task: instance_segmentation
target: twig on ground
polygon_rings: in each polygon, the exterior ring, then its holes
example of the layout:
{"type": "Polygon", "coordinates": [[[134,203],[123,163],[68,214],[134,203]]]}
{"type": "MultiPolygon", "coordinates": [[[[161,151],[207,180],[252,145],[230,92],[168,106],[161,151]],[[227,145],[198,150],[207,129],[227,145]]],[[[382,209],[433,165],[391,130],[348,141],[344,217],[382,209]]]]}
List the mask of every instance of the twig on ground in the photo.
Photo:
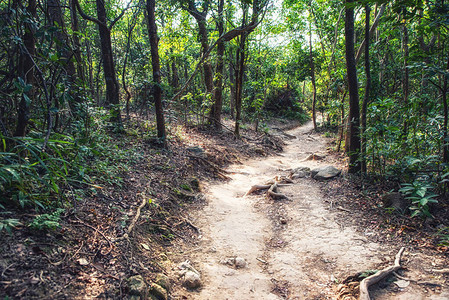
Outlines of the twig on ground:
{"type": "Polygon", "coordinates": [[[352,211],[348,209],[344,208],[340,206],[335,207],[339,210],[344,211],[350,213],[352,213],[352,211]]]}
{"type": "Polygon", "coordinates": [[[260,258],[256,258],[256,260],[257,260],[264,264],[266,264],[268,263],[264,260],[260,258]]]}

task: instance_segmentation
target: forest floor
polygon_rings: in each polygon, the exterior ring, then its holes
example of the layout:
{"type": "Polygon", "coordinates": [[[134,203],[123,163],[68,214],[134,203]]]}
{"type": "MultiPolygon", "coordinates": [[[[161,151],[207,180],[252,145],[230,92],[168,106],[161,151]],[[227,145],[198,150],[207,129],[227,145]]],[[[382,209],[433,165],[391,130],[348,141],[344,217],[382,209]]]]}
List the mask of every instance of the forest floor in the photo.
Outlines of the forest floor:
{"type": "Polygon", "coordinates": [[[431,270],[445,268],[448,264],[447,254],[430,247],[416,245],[416,240],[411,239],[405,240],[400,237],[404,230],[387,224],[376,215],[370,215],[368,207],[374,204],[354,199],[359,194],[356,186],[349,188],[345,174],[338,179],[322,182],[309,178],[294,179],[292,185],[280,187],[280,191],[289,199],[273,200],[264,193],[245,195],[253,185],[260,185],[278,176],[288,176],[291,170],[300,167],[315,168],[328,165],[343,168],[342,158],[327,152],[327,147],[330,141],[313,131],[313,126],[311,122],[286,132],[287,144],[283,152],[272,156],[247,160],[226,169],[231,175],[230,181],[210,184],[205,188],[206,206],[201,210],[191,212],[193,222],[199,227],[201,234],[197,243],[184,245],[184,253],[179,253],[174,260],[181,262],[187,259],[201,274],[204,279],[203,288],[193,291],[177,288],[173,294],[173,299],[334,299],[340,290],[340,299],[350,299],[351,290],[340,285],[347,277],[362,272],[382,269],[393,264],[395,255],[403,245],[406,249],[401,261],[403,268],[396,277],[391,275],[372,288],[371,295],[374,299],[449,299],[448,277],[431,270]]]}
{"type": "MultiPolygon", "coordinates": [[[[110,184],[86,189],[84,198],[77,201],[60,216],[58,229],[34,229],[27,226],[19,226],[9,234],[2,233],[0,237],[0,296],[5,299],[130,299],[129,277],[141,275],[147,283],[156,282],[159,273],[170,277],[170,299],[332,299],[337,297],[339,285],[354,286],[347,278],[369,270],[378,270],[393,264],[395,255],[401,247],[406,247],[398,277],[390,276],[372,288],[373,299],[449,299],[448,248],[438,246],[437,228],[447,223],[448,209],[444,205],[436,219],[425,221],[387,212],[380,205],[380,196],[392,187],[383,183],[369,184],[343,174],[328,181],[317,181],[309,177],[294,179],[292,185],[280,187],[280,192],[289,199],[273,200],[262,191],[245,196],[251,186],[264,183],[276,176],[288,176],[290,168],[332,165],[342,169],[346,162],[343,157],[330,151],[332,140],[314,132],[310,122],[300,127],[295,122],[278,122],[271,124],[270,134],[242,129],[242,139],[236,139],[228,130],[218,133],[205,129],[181,126],[172,128],[168,149],[163,149],[150,137],[141,134],[146,128],[137,128],[143,122],[136,122],[136,128],[127,129],[135,135],[117,136],[120,146],[128,149],[128,169],[122,171],[122,179],[112,178],[110,184]],[[202,286],[196,289],[183,288],[178,266],[187,260],[201,274],[202,286]]],[[[39,213],[10,208],[7,218],[16,218],[28,225],[39,213]]]]}

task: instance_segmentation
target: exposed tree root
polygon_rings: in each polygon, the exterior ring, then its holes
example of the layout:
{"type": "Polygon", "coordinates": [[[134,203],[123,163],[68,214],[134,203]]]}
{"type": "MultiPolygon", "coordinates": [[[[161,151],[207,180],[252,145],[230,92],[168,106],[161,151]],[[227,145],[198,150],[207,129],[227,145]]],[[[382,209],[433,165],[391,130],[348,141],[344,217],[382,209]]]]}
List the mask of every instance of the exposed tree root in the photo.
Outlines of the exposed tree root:
{"type": "Polygon", "coordinates": [[[285,186],[289,186],[292,181],[284,176],[277,176],[272,180],[267,182],[266,184],[262,185],[253,185],[250,189],[244,196],[250,195],[250,194],[260,190],[267,190],[267,195],[272,198],[275,199],[289,199],[285,195],[278,192],[278,187],[285,186]]]}
{"type": "Polygon", "coordinates": [[[268,189],[272,186],[270,185],[255,185],[250,188],[250,190],[244,195],[246,196],[252,193],[260,190],[268,189]]]}
{"type": "Polygon", "coordinates": [[[202,157],[195,155],[190,155],[188,156],[199,160],[205,163],[214,169],[214,170],[219,177],[226,180],[230,180],[231,178],[225,174],[229,174],[229,172],[221,168],[213,163],[202,157]]]}
{"type": "Polygon", "coordinates": [[[378,282],[387,276],[395,272],[401,268],[400,261],[402,255],[405,249],[403,246],[396,255],[394,265],[386,268],[362,280],[360,284],[360,293],[359,300],[370,300],[369,290],[368,292],[369,286],[370,286],[378,282]]]}
{"type": "Polygon", "coordinates": [[[282,194],[277,192],[278,190],[278,184],[276,183],[274,183],[269,189],[266,193],[274,199],[289,199],[284,195],[282,194]]]}
{"type": "Polygon", "coordinates": [[[443,269],[432,269],[431,271],[436,273],[443,274],[449,274],[449,268],[445,268],[443,269]]]}

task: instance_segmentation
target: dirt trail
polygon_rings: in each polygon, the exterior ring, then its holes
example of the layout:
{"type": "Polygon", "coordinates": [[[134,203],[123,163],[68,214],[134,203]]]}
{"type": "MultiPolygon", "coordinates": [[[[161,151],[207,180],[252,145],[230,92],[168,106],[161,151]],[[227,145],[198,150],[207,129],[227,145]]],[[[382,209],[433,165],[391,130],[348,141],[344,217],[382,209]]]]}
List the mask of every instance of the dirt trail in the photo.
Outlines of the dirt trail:
{"type": "MultiPolygon", "coordinates": [[[[253,184],[262,184],[277,175],[287,175],[286,169],[306,166],[311,168],[331,164],[325,160],[304,160],[312,153],[325,152],[325,139],[317,134],[310,134],[313,127],[310,122],[303,126],[287,132],[297,138],[290,140],[281,155],[247,161],[242,165],[231,166],[228,171],[232,172],[231,181],[206,187],[208,204],[195,221],[202,231],[200,247],[191,253],[189,258],[194,266],[200,270],[204,281],[203,286],[199,291],[183,292],[175,292],[174,299],[313,299],[331,299],[335,295],[334,284],[337,278],[364,270],[375,269],[386,259],[390,261],[396,249],[383,250],[380,244],[368,242],[369,231],[362,235],[350,227],[343,227],[338,218],[350,213],[332,208],[332,199],[324,199],[319,188],[320,183],[308,178],[296,179],[294,185],[281,188],[281,192],[288,196],[289,200],[273,201],[261,195],[243,196],[253,184]],[[246,260],[248,266],[238,269],[222,262],[228,258],[237,256],[246,260]]],[[[406,299],[425,299],[417,296],[406,299]]],[[[385,299],[394,299],[387,297],[379,297],[385,299]]]]}

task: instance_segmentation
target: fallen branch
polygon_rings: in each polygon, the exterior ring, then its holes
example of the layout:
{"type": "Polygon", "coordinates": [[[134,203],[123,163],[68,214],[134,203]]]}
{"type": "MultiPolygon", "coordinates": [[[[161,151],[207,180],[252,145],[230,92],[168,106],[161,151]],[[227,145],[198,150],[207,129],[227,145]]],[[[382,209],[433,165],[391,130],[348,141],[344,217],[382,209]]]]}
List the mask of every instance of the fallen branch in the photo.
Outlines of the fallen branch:
{"type": "Polygon", "coordinates": [[[141,210],[145,205],[147,201],[147,200],[144,193],[143,192],[141,193],[142,197],[142,201],[140,205],[138,207],[135,215],[133,219],[127,229],[124,235],[114,240],[114,242],[120,241],[124,239],[127,239],[135,226],[135,225],[139,218],[141,213],[141,210]]]}
{"type": "Polygon", "coordinates": [[[360,293],[359,300],[369,300],[371,299],[369,294],[368,287],[372,285],[379,282],[381,280],[392,273],[395,272],[401,268],[400,261],[402,255],[405,249],[403,246],[396,255],[394,265],[386,268],[362,280],[360,284],[360,293]]]}
{"type": "Polygon", "coordinates": [[[144,193],[143,192],[141,193],[142,197],[142,201],[138,208],[137,209],[136,214],[127,229],[127,234],[129,235],[133,229],[136,223],[140,216],[141,210],[145,205],[147,201],[144,193]]]}

